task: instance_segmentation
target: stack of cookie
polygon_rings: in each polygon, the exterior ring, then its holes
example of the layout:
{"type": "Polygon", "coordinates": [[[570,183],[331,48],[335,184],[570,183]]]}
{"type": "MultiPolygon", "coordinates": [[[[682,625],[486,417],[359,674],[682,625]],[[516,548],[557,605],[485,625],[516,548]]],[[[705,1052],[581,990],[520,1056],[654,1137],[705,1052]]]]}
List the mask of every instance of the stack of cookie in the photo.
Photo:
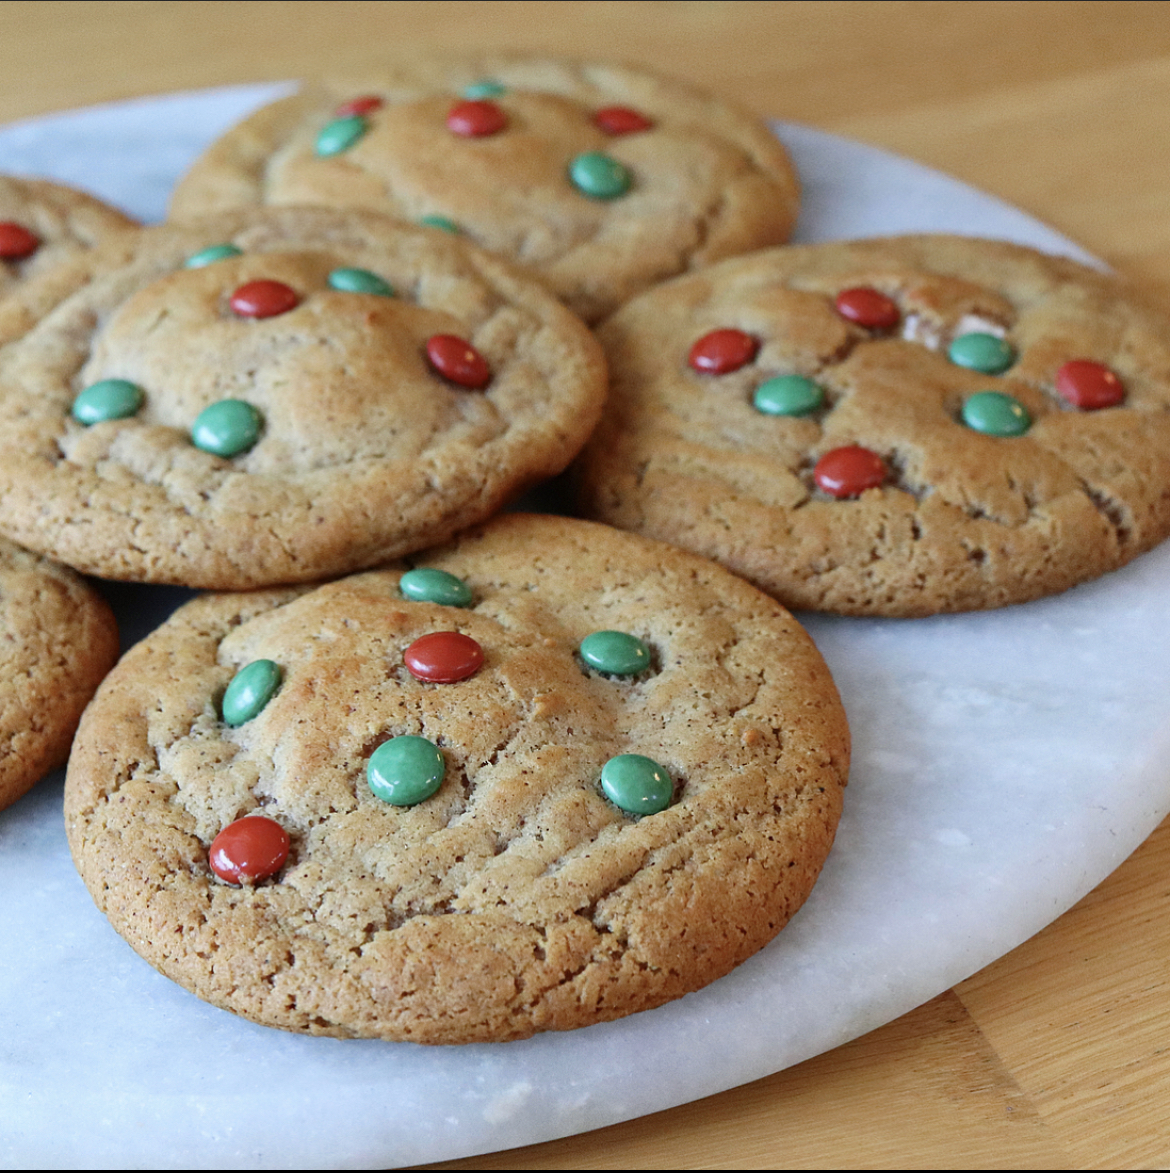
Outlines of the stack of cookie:
{"type": "MultiPolygon", "coordinates": [[[[784,606],[906,617],[999,606],[1055,592],[1122,564],[1170,533],[1170,328],[1107,277],[1018,247],[941,237],[786,248],[798,206],[798,180],[769,130],[718,100],[640,70],[575,63],[486,58],[405,63],[378,76],[317,85],[259,112],[213,145],[175,190],[171,220],[62,257],[0,302],[0,532],[29,549],[97,577],[220,591],[184,606],[108,674],[83,718],[70,763],[65,809],[73,856],[97,903],[140,954],[204,998],[262,1023],[312,1033],[436,1042],[503,1040],[620,1017],[704,986],[769,942],[808,896],[834,838],[850,756],[845,718],[824,661],[784,606]],[[574,462],[579,519],[500,512],[574,462]]],[[[87,697],[113,656],[86,635],[87,697]]]]}

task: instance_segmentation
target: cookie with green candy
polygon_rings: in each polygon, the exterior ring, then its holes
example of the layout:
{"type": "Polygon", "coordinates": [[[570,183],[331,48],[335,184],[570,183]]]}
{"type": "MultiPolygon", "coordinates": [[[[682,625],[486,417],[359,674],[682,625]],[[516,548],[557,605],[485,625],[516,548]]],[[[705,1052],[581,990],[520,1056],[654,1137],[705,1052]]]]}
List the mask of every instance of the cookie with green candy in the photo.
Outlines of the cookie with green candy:
{"type": "Polygon", "coordinates": [[[567,518],[507,513],[439,548],[328,584],[204,596],[186,604],[128,655],[102,686],[79,732],[66,783],[66,826],[75,861],[98,906],[142,956],[203,999],[264,1024],[307,1033],[434,1043],[500,1041],[605,1021],[659,1005],[715,980],[772,940],[808,896],[834,839],[850,757],[846,720],[828,670],[808,636],[778,603],[715,564],[642,537],[567,518]]]}

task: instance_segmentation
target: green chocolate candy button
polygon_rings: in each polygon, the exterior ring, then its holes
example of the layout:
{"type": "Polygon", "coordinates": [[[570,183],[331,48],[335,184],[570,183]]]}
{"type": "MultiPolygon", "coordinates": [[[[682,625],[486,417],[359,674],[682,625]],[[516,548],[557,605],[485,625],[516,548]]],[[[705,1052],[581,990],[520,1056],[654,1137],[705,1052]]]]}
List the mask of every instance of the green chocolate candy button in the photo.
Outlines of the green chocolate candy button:
{"type": "Polygon", "coordinates": [[[327,280],[330,287],[338,291],[371,294],[386,297],[395,297],[395,290],[391,285],[375,273],[357,268],[339,268],[330,273],[327,280]]]}
{"type": "Polygon", "coordinates": [[[478,100],[501,96],[507,92],[507,87],[497,80],[488,78],[479,80],[465,87],[461,94],[465,99],[478,100]]]}
{"type": "Polygon", "coordinates": [[[424,226],[435,228],[454,235],[459,235],[462,231],[459,225],[447,217],[436,214],[428,214],[420,218],[419,223],[424,226]]]}
{"type": "Polygon", "coordinates": [[[587,636],[580,645],[580,656],[585,663],[600,672],[620,676],[636,675],[650,666],[650,652],[645,643],[633,635],[616,631],[598,631],[587,636]]]}
{"type": "Polygon", "coordinates": [[[619,808],[631,814],[644,815],[659,813],[670,805],[673,795],[673,786],[667,771],[652,759],[636,754],[623,754],[610,759],[602,769],[601,786],[606,796],[619,808]]]}
{"type": "Polygon", "coordinates": [[[998,374],[1008,369],[1014,362],[1016,357],[1014,349],[1004,340],[994,335],[980,332],[973,332],[954,338],[948,350],[948,358],[956,365],[985,374],[998,374]]]}
{"type": "Polygon", "coordinates": [[[184,264],[185,268],[192,269],[201,268],[218,261],[242,255],[242,249],[230,243],[222,243],[202,249],[189,257],[184,264]]]}
{"type": "Polygon", "coordinates": [[[367,770],[368,783],[371,791],[378,798],[394,806],[407,807],[421,803],[439,790],[445,771],[445,761],[441,750],[426,738],[405,735],[395,737],[379,746],[370,757],[367,770]]]}
{"type": "Polygon", "coordinates": [[[442,570],[421,567],[410,570],[403,575],[399,583],[400,592],[405,599],[417,602],[428,602],[446,606],[467,607],[472,603],[472,592],[465,582],[456,576],[442,570]]]}
{"type": "Polygon", "coordinates": [[[811,379],[797,375],[785,375],[768,379],[757,387],[753,397],[754,408],[764,414],[779,416],[803,416],[823,406],[825,397],[822,388],[811,379]]]}
{"type": "Polygon", "coordinates": [[[223,457],[235,456],[250,449],[258,440],[262,421],[257,410],[250,404],[242,400],[228,399],[219,401],[204,409],[195,420],[192,430],[192,441],[199,450],[223,457]]]}
{"type": "Polygon", "coordinates": [[[364,136],[368,129],[368,123],[364,116],[354,114],[333,120],[325,125],[317,136],[315,147],[318,156],[328,157],[342,153],[351,147],[364,136]]]}
{"type": "Polygon", "coordinates": [[[574,158],[570,164],[569,173],[571,181],[578,190],[590,198],[606,200],[620,197],[628,191],[632,183],[632,175],[627,167],[617,160],[602,152],[587,152],[574,158]]]}
{"type": "Polygon", "coordinates": [[[225,723],[231,726],[238,726],[256,717],[264,708],[280,688],[283,678],[282,669],[272,660],[258,660],[250,663],[236,673],[225,691],[221,706],[222,717],[225,723]]]}
{"type": "Polygon", "coordinates": [[[141,387],[127,380],[119,379],[106,379],[95,383],[84,389],[75,399],[72,406],[72,415],[79,422],[87,426],[106,421],[126,418],[135,415],[144,403],[145,393],[141,387]]]}
{"type": "Polygon", "coordinates": [[[962,408],[962,422],[973,430],[996,437],[1012,437],[1022,435],[1028,431],[1032,423],[1031,416],[1023,405],[1011,396],[998,392],[987,391],[974,394],[967,399],[962,408]]]}

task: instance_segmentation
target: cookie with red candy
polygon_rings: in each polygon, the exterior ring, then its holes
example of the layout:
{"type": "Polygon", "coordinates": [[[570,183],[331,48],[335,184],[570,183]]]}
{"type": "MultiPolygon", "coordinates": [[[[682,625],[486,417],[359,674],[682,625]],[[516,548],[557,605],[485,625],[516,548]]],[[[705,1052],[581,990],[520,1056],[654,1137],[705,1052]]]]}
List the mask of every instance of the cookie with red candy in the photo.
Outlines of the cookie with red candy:
{"type": "Polygon", "coordinates": [[[718,560],[793,607],[862,615],[910,616],[997,607],[1055,593],[1123,565],[1170,534],[1170,323],[1122,281],[1071,261],[998,241],[920,236],[761,251],[664,284],[629,303],[599,330],[613,372],[610,406],[579,463],[580,502],[586,515],[678,544],[718,560]]]}
{"type": "Polygon", "coordinates": [[[572,309],[590,321],[601,319],[629,297],[663,279],[754,248],[783,243],[793,228],[799,203],[798,180],[785,150],[761,121],[706,92],[638,68],[602,63],[486,55],[392,59],[370,76],[319,82],[254,114],[213,144],[177,185],[170,210],[173,219],[241,205],[317,204],[364,208],[443,226],[538,272],[572,309]]]}

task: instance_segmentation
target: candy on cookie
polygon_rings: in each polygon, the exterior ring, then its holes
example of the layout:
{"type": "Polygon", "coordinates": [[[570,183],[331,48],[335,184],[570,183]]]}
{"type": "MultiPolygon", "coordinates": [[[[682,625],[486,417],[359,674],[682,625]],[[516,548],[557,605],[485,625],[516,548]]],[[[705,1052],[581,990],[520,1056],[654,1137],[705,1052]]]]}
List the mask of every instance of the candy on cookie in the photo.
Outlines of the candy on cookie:
{"type": "Polygon", "coordinates": [[[848,727],[829,672],[808,636],[778,603],[713,563],[646,539],[575,519],[507,513],[413,559],[322,585],[204,596],[184,606],[129,654],[104,683],[79,732],[66,783],[66,824],[74,859],[97,904],[141,956],[204,999],[266,1025],[315,1034],[437,1043],[508,1040],[605,1021],[659,1005],[715,980],[768,943],[807,898],[833,841],[849,766],[848,727]]]}
{"type": "Polygon", "coordinates": [[[785,242],[794,226],[799,200],[798,180],[786,152],[764,123],[712,96],[641,68],[525,57],[451,57],[388,62],[380,76],[318,83],[255,113],[212,145],[179,182],[172,198],[171,218],[183,219],[241,205],[322,205],[365,208],[459,233],[534,270],[585,320],[598,320],[639,291],[676,274],[756,248],[785,242]]]}
{"type": "Polygon", "coordinates": [[[1122,282],[1079,264],[1011,244],[966,238],[920,236],[765,250],[662,285],[629,303],[599,330],[613,376],[610,405],[578,464],[581,507],[586,515],[694,550],[725,564],[792,607],[861,615],[911,616],[1003,606],[1059,592],[1120,566],[1170,534],[1170,324],[1122,282]]]}

